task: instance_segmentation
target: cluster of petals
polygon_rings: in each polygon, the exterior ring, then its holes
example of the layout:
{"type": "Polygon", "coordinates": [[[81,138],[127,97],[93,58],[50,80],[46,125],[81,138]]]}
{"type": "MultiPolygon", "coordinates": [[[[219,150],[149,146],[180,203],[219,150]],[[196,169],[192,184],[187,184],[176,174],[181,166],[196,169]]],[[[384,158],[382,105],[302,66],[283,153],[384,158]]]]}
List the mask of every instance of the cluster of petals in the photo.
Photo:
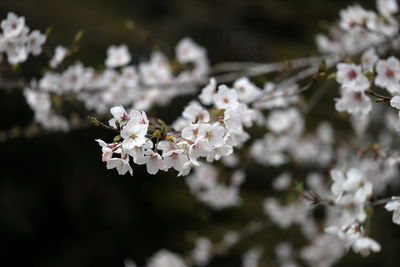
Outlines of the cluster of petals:
{"type": "MultiPolygon", "coordinates": [[[[183,64],[194,65],[190,69],[181,71],[178,75],[174,76],[168,58],[160,52],[153,52],[148,61],[141,62],[136,66],[130,65],[131,55],[126,45],[113,45],[108,48],[105,63],[106,68],[101,71],[85,66],[81,62],[76,62],[68,66],[60,65],[70,53],[68,48],[61,46],[56,47],[53,58],[49,61],[50,69],[38,80],[33,80],[27,90],[36,92],[50,99],[50,95],[74,95],[77,100],[83,103],[87,110],[93,110],[100,115],[104,115],[114,106],[121,105],[141,110],[147,110],[154,105],[166,105],[174,98],[179,95],[183,95],[194,92],[196,88],[192,84],[205,78],[209,70],[207,55],[205,49],[196,44],[189,38],[185,38],[178,43],[176,50],[176,56],[183,64]]],[[[52,105],[51,105],[47,116],[48,120],[63,121],[63,125],[59,124],[61,129],[65,129],[64,124],[68,124],[68,120],[56,114],[52,105]]],[[[50,125],[42,120],[39,123],[45,128],[57,129],[56,122],[50,125]]],[[[35,113],[39,107],[37,102],[27,101],[35,113]]],[[[0,42],[0,53],[2,47],[0,42]]]]}
{"type": "Polygon", "coordinates": [[[398,11],[397,0],[377,0],[376,3],[377,11],[367,10],[357,4],[348,7],[340,12],[340,20],[338,24],[339,27],[332,27],[329,35],[318,34],[316,40],[320,51],[324,53],[335,54],[358,53],[369,47],[380,44],[385,42],[387,37],[394,37],[398,32],[399,26],[397,20],[393,17],[398,11]]]}
{"type": "Polygon", "coordinates": [[[11,64],[16,64],[25,62],[28,58],[30,54],[37,56],[42,53],[42,47],[46,40],[46,36],[37,30],[30,31],[28,27],[26,26],[24,17],[20,17],[11,12],[7,14],[7,18],[1,21],[1,27],[2,33],[0,33],[0,62],[1,60],[1,54],[4,53],[7,55],[7,61],[11,64]]]}
{"type": "Polygon", "coordinates": [[[212,120],[211,115],[199,102],[193,102],[185,108],[180,118],[174,124],[174,131],[163,133],[164,136],[153,137],[149,130],[149,121],[144,111],[133,110],[128,113],[122,106],[112,107],[111,112],[113,117],[109,122],[110,127],[118,131],[122,140],[108,145],[103,140],[98,140],[103,150],[103,161],[107,161],[107,168],[116,168],[121,175],[129,171],[132,175],[132,168],[130,164],[130,157],[136,165],[146,164],[147,170],[150,174],[155,174],[160,170],[166,171],[171,168],[179,172],[178,176],[184,176],[188,174],[193,166],[200,166],[200,159],[204,158],[209,162],[220,159],[233,153],[233,148],[241,145],[248,138],[248,134],[244,131],[244,127],[251,126],[254,116],[252,110],[245,104],[240,102],[238,94],[235,89],[230,89],[224,85],[220,85],[212,94],[213,103],[218,112],[217,116],[212,120]],[[119,154],[121,156],[113,159],[112,154],[119,154]]]}
{"type": "Polygon", "coordinates": [[[367,115],[371,111],[372,107],[372,103],[370,99],[366,94],[366,90],[370,88],[371,85],[368,79],[364,74],[362,70],[362,66],[350,63],[339,63],[337,66],[337,81],[341,86],[341,96],[338,100],[337,98],[336,101],[335,107],[337,111],[342,112],[347,112],[354,116],[358,116],[367,115]]]}

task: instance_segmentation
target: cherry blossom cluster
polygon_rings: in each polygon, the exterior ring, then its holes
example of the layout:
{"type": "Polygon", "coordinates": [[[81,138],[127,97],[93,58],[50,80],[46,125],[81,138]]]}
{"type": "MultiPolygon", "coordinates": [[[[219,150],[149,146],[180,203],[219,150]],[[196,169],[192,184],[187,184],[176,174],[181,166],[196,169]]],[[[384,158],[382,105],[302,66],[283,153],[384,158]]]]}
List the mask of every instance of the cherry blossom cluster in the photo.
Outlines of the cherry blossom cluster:
{"type": "MultiPolygon", "coordinates": [[[[212,208],[217,210],[239,205],[241,204],[240,191],[239,192],[240,186],[245,180],[245,173],[240,170],[235,171],[229,178],[227,181],[218,182],[218,172],[216,168],[209,164],[202,164],[202,165],[194,169],[194,173],[186,177],[186,182],[189,187],[192,194],[201,202],[212,208]]],[[[226,180],[226,176],[224,175],[224,180],[226,180]]]]}
{"type": "Polygon", "coordinates": [[[376,0],[377,12],[366,9],[357,4],[348,7],[340,12],[340,20],[337,25],[331,28],[329,36],[322,34],[317,34],[316,39],[319,49],[322,53],[335,54],[347,54],[345,53],[355,54],[369,47],[378,45],[387,41],[387,38],[394,38],[398,31],[399,25],[397,20],[394,16],[398,11],[398,5],[396,0],[376,0]]]}
{"type": "Polygon", "coordinates": [[[2,60],[2,55],[4,52],[7,56],[7,61],[11,64],[16,64],[24,62],[29,58],[29,54],[36,56],[42,53],[42,47],[46,40],[46,35],[42,34],[40,31],[36,30],[31,31],[25,23],[25,17],[18,17],[15,13],[9,12],[7,18],[1,21],[1,27],[2,31],[0,34],[0,63],[2,60]]]}
{"type": "MultiPolygon", "coordinates": [[[[131,65],[131,56],[127,45],[113,45],[108,48],[104,65],[105,69],[100,71],[90,67],[86,67],[79,61],[71,65],[63,64],[66,57],[72,55],[74,47],[57,46],[48,64],[48,69],[41,78],[29,81],[25,87],[24,92],[27,102],[35,114],[35,119],[43,128],[53,130],[68,130],[70,126],[68,115],[59,113],[55,101],[62,99],[66,94],[71,99],[82,102],[88,110],[93,110],[99,115],[103,115],[112,107],[118,105],[129,106],[136,109],[146,110],[155,105],[166,105],[177,96],[194,92],[196,83],[206,80],[209,70],[209,65],[206,51],[189,38],[184,38],[177,45],[175,51],[176,59],[182,66],[180,70],[173,70],[172,64],[164,54],[158,51],[153,52],[148,61],[140,62],[137,66],[131,65]]],[[[25,23],[25,18],[10,12],[1,23],[0,44],[0,63],[2,59],[2,53],[7,54],[7,63],[12,64],[24,63],[28,58],[29,54],[40,55],[47,37],[38,30],[30,32],[25,23]]]]}
{"type": "MultiPolygon", "coordinates": [[[[102,71],[97,71],[91,67],[85,67],[82,63],[78,62],[67,67],[62,72],[58,70],[65,57],[69,55],[69,49],[59,45],[55,50],[54,55],[49,64],[53,69],[47,71],[41,79],[31,81],[31,85],[25,89],[25,94],[35,95],[28,103],[35,112],[43,105],[42,99],[46,98],[51,100],[50,95],[73,95],[76,100],[82,102],[88,110],[93,110],[100,115],[104,114],[112,107],[118,105],[129,106],[136,109],[147,110],[156,104],[161,105],[166,105],[177,96],[192,93],[196,89],[194,85],[205,78],[209,70],[208,61],[205,50],[196,44],[188,37],[179,42],[176,48],[176,56],[178,61],[190,67],[181,71],[177,76],[173,75],[171,64],[165,55],[160,52],[154,52],[148,62],[142,62],[137,66],[129,65],[131,58],[127,45],[113,46],[108,47],[105,63],[106,69],[102,71]]],[[[43,116],[43,109],[34,117],[45,129],[56,129],[65,130],[68,126],[68,120],[55,112],[51,104],[47,114],[43,116]]]]}
{"type": "Polygon", "coordinates": [[[193,64],[193,68],[181,71],[178,76],[174,77],[170,62],[165,55],[160,52],[154,52],[151,56],[149,61],[140,63],[137,67],[130,65],[131,57],[127,45],[114,46],[110,46],[107,51],[107,57],[105,61],[106,70],[102,72],[97,72],[92,68],[84,67],[81,63],[77,63],[69,67],[62,73],[52,72],[47,72],[39,82],[39,88],[45,91],[61,94],[72,92],[77,93],[79,99],[84,102],[88,109],[94,109],[100,113],[104,113],[109,108],[117,103],[125,105],[130,105],[135,108],[145,110],[152,106],[154,102],[161,104],[168,104],[169,100],[177,95],[185,93],[185,89],[177,88],[177,85],[201,80],[208,74],[208,62],[205,50],[197,45],[190,38],[185,38],[179,42],[176,48],[176,56],[178,61],[184,64],[193,64]]]}
{"type": "MultiPolygon", "coordinates": [[[[337,65],[337,82],[341,84],[341,98],[337,100],[335,108],[339,111],[347,112],[355,116],[366,116],[372,110],[372,104],[371,100],[366,94],[367,92],[374,95],[373,89],[374,85],[387,91],[391,96],[400,94],[400,62],[396,57],[392,56],[386,59],[380,59],[373,48],[371,48],[362,55],[361,62],[361,66],[353,63],[341,63],[337,65]]],[[[392,106],[396,107],[397,96],[391,102],[392,106]]]]}
{"type": "Polygon", "coordinates": [[[109,121],[110,127],[118,132],[117,141],[109,144],[101,140],[98,140],[103,152],[103,161],[107,162],[107,169],[116,168],[120,175],[133,172],[130,162],[130,157],[135,164],[145,164],[149,174],[156,174],[159,170],[166,171],[172,168],[179,172],[177,176],[184,176],[188,174],[193,166],[200,166],[200,159],[203,158],[210,162],[218,160],[223,156],[228,156],[233,153],[233,148],[241,146],[249,137],[243,128],[251,126],[256,117],[256,113],[240,100],[240,96],[235,89],[231,89],[224,85],[220,85],[217,89],[215,80],[211,80],[209,84],[204,88],[200,96],[201,101],[206,104],[212,103],[214,108],[211,113],[198,102],[192,102],[184,110],[181,116],[173,125],[173,129],[169,129],[162,121],[151,122],[144,111],[132,110],[128,114],[122,106],[112,107],[111,112],[114,118],[109,121]],[[119,157],[112,156],[119,153],[119,157]]]}

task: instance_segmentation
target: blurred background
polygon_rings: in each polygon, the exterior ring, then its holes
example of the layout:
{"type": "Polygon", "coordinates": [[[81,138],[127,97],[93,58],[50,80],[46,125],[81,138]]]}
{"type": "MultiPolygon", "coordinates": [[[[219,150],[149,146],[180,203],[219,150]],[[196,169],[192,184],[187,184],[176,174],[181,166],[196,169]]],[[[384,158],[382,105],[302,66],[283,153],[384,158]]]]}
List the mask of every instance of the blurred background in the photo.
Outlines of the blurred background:
{"type": "MultiPolygon", "coordinates": [[[[242,189],[243,206],[216,212],[198,202],[190,193],[182,178],[177,178],[173,172],[151,176],[146,173],[144,166],[134,166],[134,176],[119,176],[115,170],[108,171],[101,161],[101,152],[94,138],[109,140],[114,136],[103,129],[86,128],[66,133],[54,133],[31,138],[20,138],[0,143],[0,266],[77,266],[123,266],[124,258],[133,258],[141,267],[158,249],[165,248],[183,254],[191,250],[197,237],[205,236],[218,241],[227,230],[242,228],[250,220],[264,219],[261,202],[271,191],[271,179],[279,173],[276,169],[267,170],[256,166],[247,173],[247,180],[242,189]]],[[[107,46],[114,44],[128,44],[133,56],[133,64],[145,59],[156,48],[172,58],[177,41],[187,36],[207,49],[211,64],[230,61],[266,62],[315,55],[314,34],[326,30],[328,23],[338,18],[338,11],[354,2],[346,0],[206,0],[202,1],[172,0],[167,1],[107,0],[0,0],[0,18],[4,19],[10,10],[25,17],[29,27],[44,32],[50,25],[53,29],[47,43],[52,48],[59,44],[68,46],[79,30],[84,29],[85,33],[77,56],[85,65],[100,66],[104,62],[107,46]]],[[[240,266],[242,253],[254,242],[261,242],[266,248],[263,258],[264,266],[276,266],[273,249],[278,242],[286,240],[299,247],[307,244],[295,226],[288,231],[281,231],[274,227],[258,235],[250,238],[233,249],[229,254],[213,259],[209,266],[240,266]]],[[[397,257],[400,247],[394,235],[398,236],[399,228],[392,224],[390,216],[386,214],[373,219],[373,227],[380,230],[375,238],[383,244],[383,251],[366,259],[348,254],[337,266],[398,266],[397,257]]],[[[32,121],[33,115],[19,90],[0,90],[0,130],[27,125],[32,121]]],[[[179,114],[187,99],[179,98],[170,107],[154,109],[152,114],[161,114],[166,121],[171,121],[179,114]]],[[[32,77],[40,73],[34,68],[44,59],[34,58],[22,71],[24,75],[32,77]]],[[[376,1],[358,1],[365,7],[373,7],[376,1]]]]}

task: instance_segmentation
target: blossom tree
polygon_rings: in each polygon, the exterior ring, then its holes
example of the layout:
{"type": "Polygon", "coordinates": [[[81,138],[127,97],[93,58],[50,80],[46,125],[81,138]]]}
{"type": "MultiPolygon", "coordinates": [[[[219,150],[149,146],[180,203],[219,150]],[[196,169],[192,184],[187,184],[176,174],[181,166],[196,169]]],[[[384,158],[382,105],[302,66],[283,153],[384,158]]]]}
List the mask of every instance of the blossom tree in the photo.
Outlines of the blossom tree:
{"type": "MultiPolygon", "coordinates": [[[[189,38],[182,39],[175,48],[175,61],[181,65],[179,71],[174,70],[170,59],[159,51],[154,51],[148,60],[133,65],[129,47],[123,44],[113,45],[107,49],[103,68],[88,67],[79,62],[67,66],[64,60],[74,54],[82,34],[78,33],[70,47],[57,46],[48,61],[48,66],[41,78],[30,80],[0,80],[0,88],[22,87],[26,101],[33,111],[35,120],[43,131],[67,131],[86,126],[87,122],[60,112],[64,100],[71,96],[94,115],[87,118],[91,124],[114,134],[111,140],[95,139],[101,150],[101,158],[107,169],[115,169],[121,175],[135,175],[136,168],[145,168],[149,175],[156,175],[162,172],[174,172],[198,201],[217,211],[242,204],[241,192],[246,181],[246,174],[254,161],[259,167],[275,169],[280,172],[273,180],[272,186],[276,194],[266,195],[259,205],[264,212],[262,220],[251,221],[243,229],[227,231],[219,242],[200,235],[193,244],[193,250],[181,255],[164,248],[154,253],[147,263],[147,267],[178,266],[206,266],[214,257],[225,253],[250,235],[260,233],[272,225],[284,230],[297,225],[308,244],[299,248],[285,241],[275,245],[276,262],[281,266],[332,266],[351,250],[364,257],[381,251],[381,244],[370,224],[375,209],[385,209],[396,225],[400,224],[400,197],[389,195],[389,188],[398,188],[398,165],[400,161],[397,138],[400,130],[400,62],[396,55],[400,47],[400,43],[397,0],[376,0],[376,12],[354,4],[341,11],[339,20],[330,27],[328,35],[318,34],[315,39],[320,52],[319,56],[269,63],[225,63],[223,70],[210,65],[206,50],[189,38]],[[317,126],[311,129],[308,120],[315,105],[328,95],[323,85],[332,81],[336,82],[336,97],[329,99],[334,105],[330,113],[342,116],[354,133],[344,135],[341,127],[335,127],[335,119],[317,117],[317,126]],[[169,124],[161,117],[154,117],[151,112],[153,107],[169,105],[174,98],[183,95],[192,98],[175,121],[169,124]],[[268,76],[268,81],[262,85],[251,78],[260,76],[268,76]],[[318,208],[324,209],[324,215],[317,218],[314,214],[318,208]],[[312,92],[310,98],[305,99],[304,92],[312,92]]],[[[0,58],[3,63],[14,67],[42,53],[48,35],[36,30],[30,31],[24,18],[10,12],[1,23],[0,46],[0,58]]],[[[243,252],[242,266],[261,266],[264,248],[260,243],[243,252]]],[[[130,267],[136,266],[133,259],[126,259],[125,266],[130,267]]]]}

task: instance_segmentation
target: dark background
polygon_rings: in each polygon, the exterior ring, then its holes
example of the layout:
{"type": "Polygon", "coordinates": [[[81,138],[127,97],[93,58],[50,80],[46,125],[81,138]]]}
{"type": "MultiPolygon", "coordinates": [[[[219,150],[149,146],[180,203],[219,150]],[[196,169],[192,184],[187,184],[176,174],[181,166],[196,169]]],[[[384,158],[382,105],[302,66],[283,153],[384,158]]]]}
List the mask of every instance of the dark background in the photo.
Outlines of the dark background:
{"type": "MultiPolygon", "coordinates": [[[[132,258],[140,265],[144,265],[149,257],[161,247],[180,253],[191,251],[195,238],[204,235],[218,242],[226,230],[241,229],[249,219],[263,219],[261,200],[270,193],[270,181],[279,171],[254,167],[248,173],[247,183],[242,187],[243,206],[215,212],[194,200],[181,177],[177,179],[173,173],[160,173],[155,176],[147,175],[143,166],[134,166],[134,176],[118,176],[116,170],[108,171],[101,161],[100,149],[94,139],[99,138],[110,140],[112,135],[102,129],[87,128],[66,133],[52,133],[33,138],[17,138],[0,144],[0,266],[123,266],[123,258],[132,258]]],[[[77,57],[87,65],[100,66],[104,61],[106,48],[110,45],[126,43],[130,46],[134,63],[147,58],[151,51],[158,49],[173,58],[174,47],[181,38],[188,36],[206,48],[212,64],[225,61],[246,61],[265,62],[315,55],[314,34],[326,30],[327,23],[338,18],[338,11],[354,1],[339,0],[262,0],[197,1],[179,0],[157,1],[53,0],[0,0],[0,18],[4,18],[9,10],[25,17],[30,28],[44,30],[50,26],[54,27],[47,43],[52,48],[59,44],[68,45],[80,29],[86,30],[77,57]]],[[[398,228],[392,224],[390,216],[386,213],[373,219],[374,235],[383,245],[383,251],[366,259],[350,254],[337,266],[398,266],[398,228]]],[[[275,227],[242,243],[226,256],[214,259],[210,266],[239,266],[242,253],[253,244],[262,244],[266,248],[263,260],[264,265],[274,266],[273,247],[282,240],[288,240],[299,248],[307,243],[293,226],[289,231],[282,232],[275,227]]],[[[27,125],[32,119],[32,114],[19,90],[2,91],[0,98],[0,130],[27,125]]],[[[153,110],[168,121],[180,113],[184,99],[167,108],[153,110]]],[[[38,75],[39,70],[34,67],[43,63],[41,58],[34,58],[21,72],[28,77],[38,75]]],[[[375,1],[359,1],[363,6],[372,7],[375,1]]]]}

